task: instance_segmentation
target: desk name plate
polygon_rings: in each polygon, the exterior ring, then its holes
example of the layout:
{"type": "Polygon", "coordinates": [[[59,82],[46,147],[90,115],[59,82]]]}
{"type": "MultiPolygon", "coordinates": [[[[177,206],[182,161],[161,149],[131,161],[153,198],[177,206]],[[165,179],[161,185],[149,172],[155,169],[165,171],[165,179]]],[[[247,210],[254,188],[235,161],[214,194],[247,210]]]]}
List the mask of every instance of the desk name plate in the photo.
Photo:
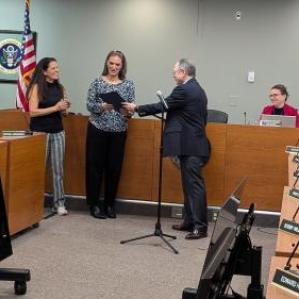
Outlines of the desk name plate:
{"type": "Polygon", "coordinates": [[[293,272],[294,271],[288,271],[277,268],[275,272],[272,282],[275,285],[283,289],[284,290],[293,294],[295,293],[296,297],[299,296],[299,278],[298,274],[293,272]]]}
{"type": "Polygon", "coordinates": [[[283,219],[279,228],[283,231],[294,235],[299,236],[299,224],[295,222],[287,220],[288,219],[283,219]]]}
{"type": "Polygon", "coordinates": [[[291,153],[298,153],[299,151],[299,147],[295,146],[286,146],[286,152],[291,153]]]}
{"type": "Polygon", "coordinates": [[[299,190],[295,188],[291,188],[289,192],[289,196],[293,197],[294,198],[299,199],[299,190]]]}

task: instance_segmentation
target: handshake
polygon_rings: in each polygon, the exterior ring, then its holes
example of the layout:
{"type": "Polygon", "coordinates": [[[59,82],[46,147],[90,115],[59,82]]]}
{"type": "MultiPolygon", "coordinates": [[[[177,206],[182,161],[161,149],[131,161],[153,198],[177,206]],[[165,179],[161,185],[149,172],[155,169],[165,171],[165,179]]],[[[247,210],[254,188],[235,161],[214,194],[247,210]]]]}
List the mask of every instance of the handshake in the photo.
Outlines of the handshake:
{"type": "Polygon", "coordinates": [[[127,102],[123,102],[122,104],[122,108],[130,114],[134,114],[135,110],[137,106],[136,104],[127,102]]]}

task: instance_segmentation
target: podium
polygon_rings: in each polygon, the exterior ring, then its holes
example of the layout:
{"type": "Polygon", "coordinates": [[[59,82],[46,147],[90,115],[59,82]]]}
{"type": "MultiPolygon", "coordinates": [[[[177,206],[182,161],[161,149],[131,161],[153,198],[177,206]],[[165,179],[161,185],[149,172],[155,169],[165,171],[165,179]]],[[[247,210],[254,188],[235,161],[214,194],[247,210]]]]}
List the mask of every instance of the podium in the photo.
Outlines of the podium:
{"type": "MultiPolygon", "coordinates": [[[[0,261],[12,255],[12,249],[9,231],[8,226],[6,211],[7,201],[5,205],[4,199],[1,179],[0,182],[0,261]]],[[[14,281],[14,287],[16,295],[24,295],[27,290],[27,281],[30,281],[30,270],[25,269],[0,268],[0,281],[14,281]]],[[[7,149],[5,143],[0,141],[0,153],[7,157],[5,154],[7,149]]]]}
{"type": "Polygon", "coordinates": [[[9,230],[11,235],[15,234],[31,226],[37,226],[43,216],[44,206],[45,172],[45,140],[46,136],[43,133],[30,136],[12,137],[0,137],[0,173],[3,184],[3,190],[6,204],[9,230]]]}
{"type": "Polygon", "coordinates": [[[277,239],[275,254],[271,260],[266,299],[286,299],[299,298],[299,228],[299,198],[296,197],[297,189],[299,187],[296,187],[298,180],[296,173],[299,164],[295,158],[299,155],[295,152],[288,152],[288,186],[284,186],[280,221],[277,239]]]}
{"type": "MultiPolygon", "coordinates": [[[[286,290],[278,285],[272,282],[276,269],[282,269],[286,263],[288,258],[288,257],[279,256],[275,256],[271,258],[271,263],[269,275],[269,279],[266,298],[269,299],[291,299],[298,298],[298,294],[289,290],[286,290]]],[[[294,265],[299,263],[299,258],[294,258],[293,263],[295,264],[294,265]]]]}

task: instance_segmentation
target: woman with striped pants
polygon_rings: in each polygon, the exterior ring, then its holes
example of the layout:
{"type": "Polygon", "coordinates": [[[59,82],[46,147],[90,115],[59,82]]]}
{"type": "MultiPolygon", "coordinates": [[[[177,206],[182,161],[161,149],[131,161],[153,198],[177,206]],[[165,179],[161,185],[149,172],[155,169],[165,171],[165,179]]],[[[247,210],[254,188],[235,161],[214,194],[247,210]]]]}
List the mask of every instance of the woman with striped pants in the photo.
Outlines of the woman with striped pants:
{"type": "Polygon", "coordinates": [[[30,124],[30,130],[37,132],[43,132],[47,134],[46,155],[47,166],[50,166],[52,170],[53,184],[53,204],[52,208],[57,214],[62,216],[68,214],[65,205],[63,182],[63,168],[65,148],[65,135],[62,122],[62,113],[71,106],[69,101],[65,96],[64,88],[59,81],[59,71],[57,62],[55,58],[47,57],[40,60],[36,67],[27,91],[27,99],[29,100],[30,124]]]}

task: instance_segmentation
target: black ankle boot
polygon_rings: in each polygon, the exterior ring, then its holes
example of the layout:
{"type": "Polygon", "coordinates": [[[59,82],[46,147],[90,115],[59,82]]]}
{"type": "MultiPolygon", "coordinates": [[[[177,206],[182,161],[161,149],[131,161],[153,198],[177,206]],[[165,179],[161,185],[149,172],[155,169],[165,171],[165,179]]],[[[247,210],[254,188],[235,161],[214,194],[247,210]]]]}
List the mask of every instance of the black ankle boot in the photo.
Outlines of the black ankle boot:
{"type": "Polygon", "coordinates": [[[115,208],[112,206],[108,206],[107,209],[106,213],[108,218],[114,218],[115,220],[116,216],[117,218],[115,208]]]}
{"type": "Polygon", "coordinates": [[[106,219],[106,216],[103,210],[99,208],[100,207],[96,205],[91,207],[90,208],[90,212],[91,216],[92,216],[99,219],[106,219]]]}

